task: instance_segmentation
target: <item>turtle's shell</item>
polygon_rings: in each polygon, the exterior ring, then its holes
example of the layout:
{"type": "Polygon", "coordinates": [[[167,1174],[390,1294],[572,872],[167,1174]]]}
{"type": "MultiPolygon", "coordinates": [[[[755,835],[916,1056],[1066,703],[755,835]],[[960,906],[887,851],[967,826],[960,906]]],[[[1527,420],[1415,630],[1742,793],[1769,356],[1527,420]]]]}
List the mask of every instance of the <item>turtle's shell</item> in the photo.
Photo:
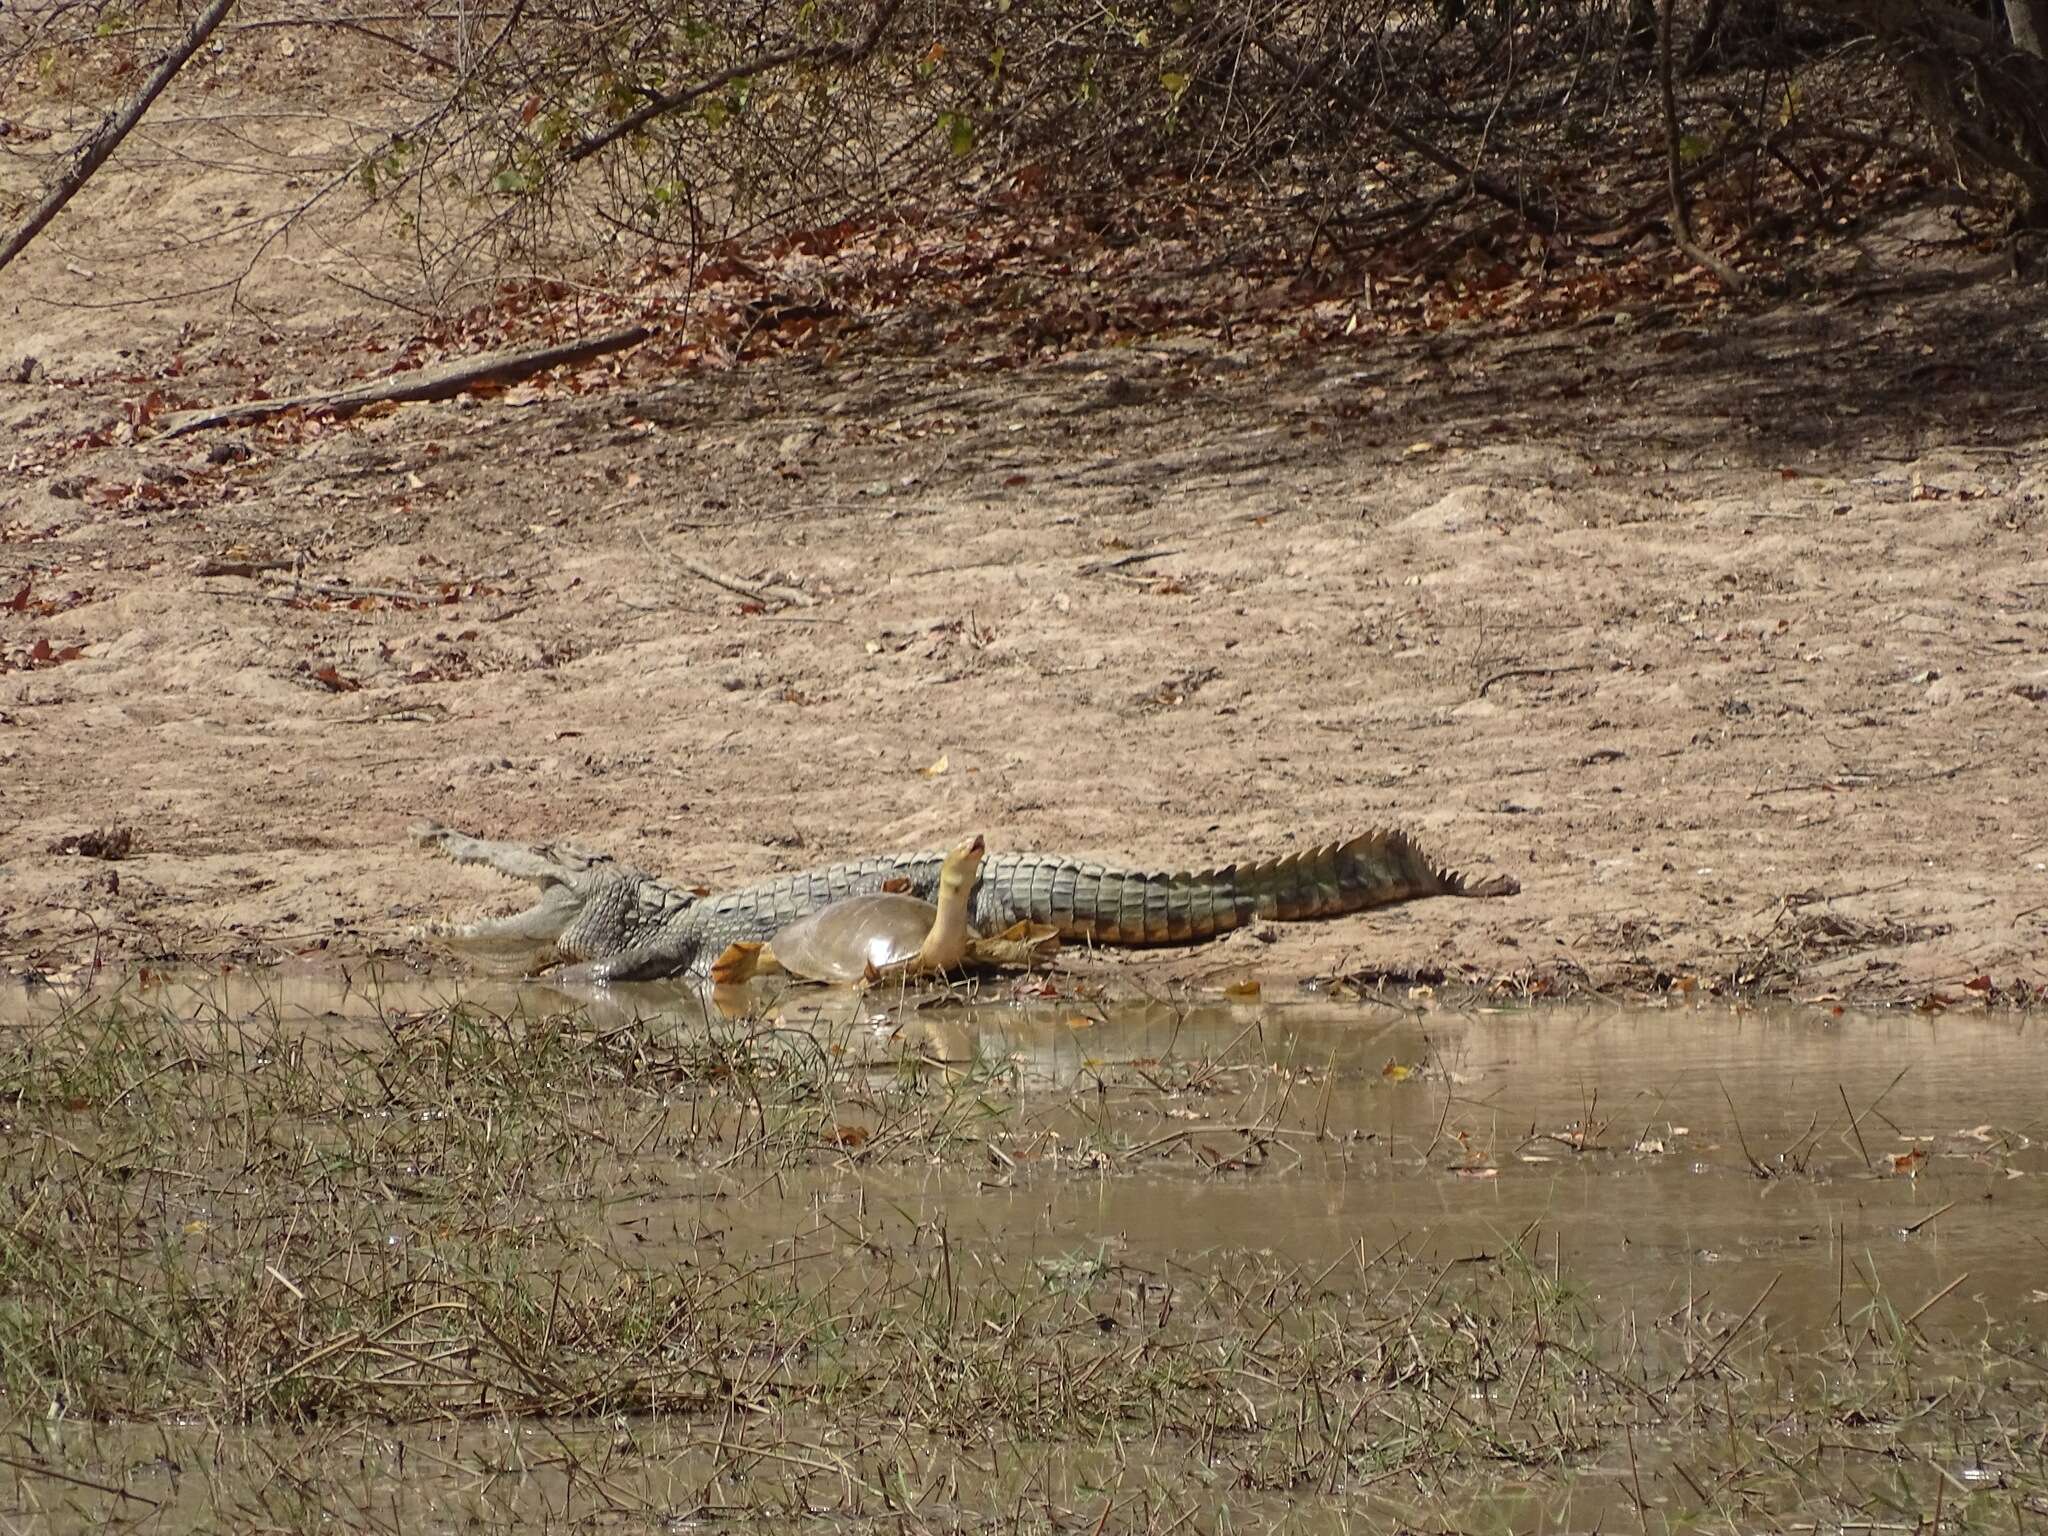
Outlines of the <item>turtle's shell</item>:
{"type": "Polygon", "coordinates": [[[770,944],[775,960],[792,975],[820,982],[850,982],[862,980],[870,967],[884,972],[915,957],[930,934],[938,909],[926,900],[900,893],[880,893],[841,899],[799,919],[777,933],[770,944]]]}

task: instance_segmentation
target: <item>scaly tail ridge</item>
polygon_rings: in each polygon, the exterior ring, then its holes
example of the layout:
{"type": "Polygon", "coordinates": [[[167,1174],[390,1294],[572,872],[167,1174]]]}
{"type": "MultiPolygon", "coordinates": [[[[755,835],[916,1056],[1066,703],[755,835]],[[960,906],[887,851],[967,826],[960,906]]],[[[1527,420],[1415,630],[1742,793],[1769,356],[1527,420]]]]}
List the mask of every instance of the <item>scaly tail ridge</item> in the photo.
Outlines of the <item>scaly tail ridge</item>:
{"type": "Polygon", "coordinates": [[[1064,938],[1100,944],[1145,945],[1197,942],[1257,921],[1294,921],[1342,915],[1415,898],[1442,895],[1491,897],[1515,894],[1520,885],[1505,874],[1474,883],[1430,861],[1407,833],[1377,829],[1358,837],[1272,859],[1186,873],[1126,871],[1093,863],[1031,856],[995,857],[983,880],[994,885],[994,903],[1003,913],[1056,926],[1064,938]]]}

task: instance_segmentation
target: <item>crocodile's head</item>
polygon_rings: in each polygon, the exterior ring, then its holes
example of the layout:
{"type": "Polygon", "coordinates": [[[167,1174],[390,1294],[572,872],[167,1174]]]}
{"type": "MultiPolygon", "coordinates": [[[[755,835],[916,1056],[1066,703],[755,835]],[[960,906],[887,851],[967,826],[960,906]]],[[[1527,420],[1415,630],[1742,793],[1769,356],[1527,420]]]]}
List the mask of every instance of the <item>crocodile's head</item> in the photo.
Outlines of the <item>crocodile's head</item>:
{"type": "Polygon", "coordinates": [[[416,843],[437,848],[458,863],[484,865],[507,877],[529,881],[539,888],[536,901],[521,913],[464,924],[436,925],[434,934],[484,959],[518,963],[574,961],[615,953],[632,941],[646,924],[674,914],[691,896],[665,887],[650,891],[651,882],[606,855],[565,846],[512,844],[473,838],[435,823],[425,823],[411,829],[416,843]]]}

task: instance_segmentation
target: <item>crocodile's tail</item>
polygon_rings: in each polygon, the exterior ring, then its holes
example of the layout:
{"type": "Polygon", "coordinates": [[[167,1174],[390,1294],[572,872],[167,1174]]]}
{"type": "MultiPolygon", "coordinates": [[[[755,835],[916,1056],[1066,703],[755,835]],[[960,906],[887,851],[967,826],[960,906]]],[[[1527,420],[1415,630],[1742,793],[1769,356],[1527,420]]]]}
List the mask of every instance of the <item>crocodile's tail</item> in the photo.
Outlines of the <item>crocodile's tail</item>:
{"type": "Polygon", "coordinates": [[[1068,860],[1045,860],[1029,855],[993,858],[982,884],[1007,917],[1055,925],[1064,939],[1102,944],[1141,945],[1196,942],[1260,920],[1292,921],[1331,917],[1416,898],[1445,895],[1481,898],[1516,894],[1520,884],[1507,874],[1474,881],[1431,862],[1410,836],[1397,830],[1376,830],[1341,843],[1332,843],[1275,859],[1188,873],[1127,871],[1068,860]]]}

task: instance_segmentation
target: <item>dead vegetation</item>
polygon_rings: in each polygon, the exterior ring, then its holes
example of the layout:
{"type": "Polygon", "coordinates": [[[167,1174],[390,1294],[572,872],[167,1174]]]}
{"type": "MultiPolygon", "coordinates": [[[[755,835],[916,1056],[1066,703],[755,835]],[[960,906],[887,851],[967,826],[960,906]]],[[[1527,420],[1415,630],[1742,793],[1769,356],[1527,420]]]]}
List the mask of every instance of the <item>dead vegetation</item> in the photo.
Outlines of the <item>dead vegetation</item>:
{"type": "MultiPolygon", "coordinates": [[[[1934,0],[1778,8],[1631,4],[1364,4],[1068,6],[814,5],[795,13],[723,1],[689,8],[548,1],[458,18],[425,11],[336,23],[282,3],[229,15],[212,81],[272,67],[255,50],[348,61],[379,87],[380,102],[340,102],[349,126],[323,146],[268,147],[230,132],[220,147],[300,196],[212,235],[263,259],[326,202],[367,208],[409,248],[410,281],[388,259],[357,264],[345,280],[481,344],[513,333],[568,344],[577,335],[528,312],[536,297],[584,311],[583,329],[617,318],[650,320],[714,349],[813,335],[825,342],[895,311],[946,324],[950,287],[979,318],[1032,316],[1044,341],[1163,329],[1201,315],[1254,323],[1377,284],[1398,324],[1414,288],[1450,290],[1433,317],[1551,324],[1634,288],[1679,282],[1732,293],[1808,290],[1829,276],[1815,257],[1874,216],[1929,197],[1958,205],[1958,238],[1995,242],[2005,209],[2039,201],[2043,137],[2027,86],[2041,62],[1934,0]],[[1088,311],[1069,316],[996,279],[1027,248],[1046,258],[1091,248],[1088,311]],[[738,281],[748,298],[735,312],[719,295],[738,281]]],[[[170,6],[119,16],[59,4],[16,12],[0,60],[33,105],[4,141],[15,202],[75,165],[61,110],[95,79],[130,82],[183,21],[170,6]]]]}
{"type": "MultiPolygon", "coordinates": [[[[1933,1331],[1928,1300],[1894,1302],[1869,1258],[1827,1327],[1778,1326],[1748,1294],[1616,1317],[1534,1227],[1449,1264],[1405,1240],[1292,1259],[1227,1241],[1179,1250],[982,1233],[987,1200],[1043,1202],[1108,1178],[1252,1180],[1276,1192],[1372,1145],[1331,1127],[1331,1094],[1444,1094],[1449,1131],[1384,1150],[1463,1180],[1488,1163],[1436,1062],[1284,1088],[1257,1047],[1102,1064],[1053,1084],[1012,1060],[862,1062],[847,1038],[771,1024],[492,1016],[465,1006],[322,1030],[117,1000],[8,1030],[0,1056],[0,1395],[10,1425],[9,1474],[54,1527],[248,1519],[294,1531],[340,1515],[386,1524],[407,1498],[479,1519],[734,1518],[920,1531],[980,1528],[1029,1502],[1034,1527],[1164,1531],[1219,1500],[1234,1516],[1347,1509],[1432,1527],[1484,1522],[1511,1507],[1710,1525],[1767,1509],[1778,1522],[1928,1518],[2024,1526],[2048,1511],[2038,1346],[1990,1323],[1933,1331]],[[1160,1133],[1160,1109],[1200,1121],[1160,1133]]],[[[1553,1144],[1607,1163],[1660,1155],[1666,1130],[1623,1135],[1590,1119],[1553,1144]]],[[[1820,1176],[1811,1149],[1783,1177],[1820,1176]]]]}

